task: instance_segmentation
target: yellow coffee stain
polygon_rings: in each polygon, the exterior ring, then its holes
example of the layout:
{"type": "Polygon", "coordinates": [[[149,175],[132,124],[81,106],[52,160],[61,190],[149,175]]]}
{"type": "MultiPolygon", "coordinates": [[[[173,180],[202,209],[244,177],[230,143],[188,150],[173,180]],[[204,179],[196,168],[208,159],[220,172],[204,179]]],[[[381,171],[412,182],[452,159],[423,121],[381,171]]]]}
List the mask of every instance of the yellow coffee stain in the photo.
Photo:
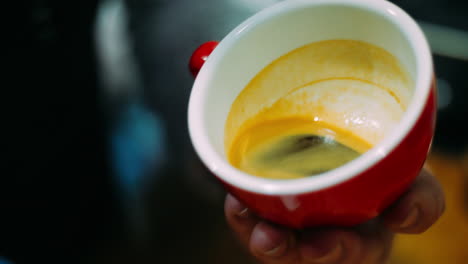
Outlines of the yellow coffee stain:
{"type": "Polygon", "coordinates": [[[255,76],[237,97],[231,107],[225,126],[225,147],[227,156],[233,165],[245,171],[246,167],[239,161],[257,144],[265,144],[286,132],[291,133],[320,133],[327,130],[334,131],[336,141],[348,146],[367,145],[366,147],[356,147],[361,153],[379,142],[398,123],[406,108],[412,92],[413,84],[398,60],[391,54],[382,48],[363,42],[351,40],[327,40],[306,45],[279,57],[255,76]],[[276,127],[268,132],[259,129],[263,127],[276,127]]]}

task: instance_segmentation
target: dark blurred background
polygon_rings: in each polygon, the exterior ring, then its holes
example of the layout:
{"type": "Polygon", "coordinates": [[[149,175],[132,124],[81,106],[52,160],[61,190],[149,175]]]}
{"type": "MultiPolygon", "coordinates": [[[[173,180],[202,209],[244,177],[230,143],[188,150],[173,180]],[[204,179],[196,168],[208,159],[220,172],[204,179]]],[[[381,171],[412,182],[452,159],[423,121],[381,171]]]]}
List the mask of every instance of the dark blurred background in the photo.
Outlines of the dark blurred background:
{"type": "MultiPolygon", "coordinates": [[[[28,1],[10,1],[2,10],[7,19],[2,39],[5,43],[3,91],[1,109],[2,130],[1,143],[2,154],[0,182],[0,264],[7,260],[16,263],[254,263],[237,244],[224,223],[222,208],[224,193],[199,163],[189,142],[186,123],[187,103],[193,79],[189,74],[187,63],[192,51],[204,41],[222,39],[233,27],[255,12],[280,0],[101,0],[74,1],[32,0],[28,1]]],[[[409,0],[395,2],[418,20],[425,31],[433,49],[439,88],[438,124],[433,149],[438,155],[462,165],[467,164],[468,138],[468,106],[465,102],[468,97],[468,3],[454,0],[409,0]]]]}

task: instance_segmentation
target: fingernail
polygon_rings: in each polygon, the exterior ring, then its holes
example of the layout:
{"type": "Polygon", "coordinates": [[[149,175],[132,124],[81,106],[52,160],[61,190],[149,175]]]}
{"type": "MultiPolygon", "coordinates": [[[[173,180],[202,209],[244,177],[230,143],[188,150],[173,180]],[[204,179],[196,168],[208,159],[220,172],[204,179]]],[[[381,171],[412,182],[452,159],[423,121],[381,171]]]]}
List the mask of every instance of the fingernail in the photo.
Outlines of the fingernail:
{"type": "Polygon", "coordinates": [[[284,255],[287,251],[290,244],[290,232],[263,222],[260,222],[254,229],[251,235],[251,239],[250,243],[253,251],[265,256],[272,257],[278,257],[284,255]]]}
{"type": "Polygon", "coordinates": [[[271,257],[274,257],[282,255],[284,251],[285,251],[288,246],[288,244],[287,240],[284,240],[276,247],[272,249],[265,252],[264,251],[264,255],[271,257]]]}
{"type": "Polygon", "coordinates": [[[341,257],[343,253],[343,246],[341,242],[339,243],[338,243],[332,248],[324,253],[325,254],[314,259],[310,259],[314,261],[314,263],[328,263],[339,260],[341,257]]]}
{"type": "Polygon", "coordinates": [[[267,256],[271,257],[275,257],[282,256],[284,253],[288,248],[289,247],[294,247],[295,242],[295,238],[293,234],[291,232],[288,236],[288,238],[284,240],[276,247],[272,249],[265,252],[264,254],[267,256]]]}
{"type": "Polygon", "coordinates": [[[249,218],[251,214],[250,215],[250,210],[231,195],[228,195],[226,202],[226,206],[230,209],[227,210],[229,211],[234,215],[240,218],[249,218]]]}
{"type": "Polygon", "coordinates": [[[248,208],[244,208],[242,209],[236,213],[237,216],[241,218],[248,218],[250,213],[248,208]]]}
{"type": "Polygon", "coordinates": [[[418,206],[414,206],[410,211],[406,218],[405,219],[399,226],[400,229],[405,229],[410,227],[416,224],[418,220],[420,214],[419,210],[420,211],[418,206]]]}

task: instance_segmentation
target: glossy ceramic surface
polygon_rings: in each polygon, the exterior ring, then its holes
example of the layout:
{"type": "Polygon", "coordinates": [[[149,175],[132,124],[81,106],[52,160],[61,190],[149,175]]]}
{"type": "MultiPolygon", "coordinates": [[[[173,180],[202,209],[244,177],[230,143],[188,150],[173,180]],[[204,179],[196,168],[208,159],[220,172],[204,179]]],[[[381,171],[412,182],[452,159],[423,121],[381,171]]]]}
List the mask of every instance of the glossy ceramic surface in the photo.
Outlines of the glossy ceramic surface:
{"type": "MultiPolygon", "coordinates": [[[[432,58],[425,38],[418,26],[406,13],[391,3],[384,1],[352,0],[304,0],[282,2],[255,15],[240,25],[222,40],[201,69],[193,87],[189,105],[189,128],[192,141],[198,154],[209,170],[223,182],[227,189],[258,214],[265,218],[278,223],[299,228],[314,225],[354,225],[375,217],[402,193],[417,175],[424,163],[433,137],[435,122],[435,86],[433,80],[432,58]],[[230,166],[225,157],[222,141],[224,124],[229,107],[238,93],[257,72],[274,59],[288,51],[314,41],[342,38],[366,41],[385,48],[397,57],[407,69],[415,83],[410,102],[401,121],[383,141],[359,158],[339,168],[318,176],[294,180],[278,181],[259,178],[248,175],[230,166]],[[370,24],[365,30],[358,29],[370,24]],[[297,29],[292,33],[291,28],[297,29]]],[[[197,52],[206,50],[202,46],[197,52]]]]}

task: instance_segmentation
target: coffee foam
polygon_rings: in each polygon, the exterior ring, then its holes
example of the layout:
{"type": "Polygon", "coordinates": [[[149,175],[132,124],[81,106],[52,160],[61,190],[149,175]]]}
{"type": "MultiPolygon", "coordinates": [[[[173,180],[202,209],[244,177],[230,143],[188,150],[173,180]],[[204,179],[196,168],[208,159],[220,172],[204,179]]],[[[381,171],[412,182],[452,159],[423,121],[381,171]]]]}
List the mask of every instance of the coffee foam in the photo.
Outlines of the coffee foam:
{"type": "Polygon", "coordinates": [[[331,40],[313,43],[293,51],[281,57],[265,68],[254,78],[238,96],[232,106],[225,126],[225,146],[228,151],[238,135],[261,120],[272,120],[292,116],[298,116],[308,118],[315,121],[321,121],[351,132],[366,140],[373,145],[379,142],[395,125],[400,119],[408,104],[413,83],[394,56],[381,48],[362,42],[350,40],[331,40]]]}

